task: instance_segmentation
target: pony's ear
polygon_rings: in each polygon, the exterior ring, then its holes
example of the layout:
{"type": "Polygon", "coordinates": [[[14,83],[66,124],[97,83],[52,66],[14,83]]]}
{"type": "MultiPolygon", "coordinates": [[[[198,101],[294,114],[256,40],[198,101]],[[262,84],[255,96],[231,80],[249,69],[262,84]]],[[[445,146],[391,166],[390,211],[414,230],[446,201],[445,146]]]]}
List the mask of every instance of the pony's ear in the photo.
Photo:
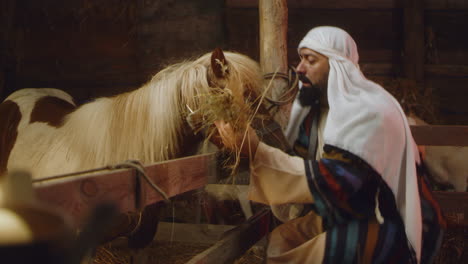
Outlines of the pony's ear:
{"type": "Polygon", "coordinates": [[[211,58],[211,67],[213,72],[217,78],[225,78],[228,73],[228,63],[223,52],[220,48],[215,48],[212,53],[211,58]]]}

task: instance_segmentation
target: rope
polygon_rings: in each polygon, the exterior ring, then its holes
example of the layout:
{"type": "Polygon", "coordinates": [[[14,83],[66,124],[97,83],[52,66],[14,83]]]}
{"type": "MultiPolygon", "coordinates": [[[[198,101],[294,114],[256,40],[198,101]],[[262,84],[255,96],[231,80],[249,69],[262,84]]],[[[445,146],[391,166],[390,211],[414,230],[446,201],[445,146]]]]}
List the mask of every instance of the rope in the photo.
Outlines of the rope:
{"type": "Polygon", "coordinates": [[[136,160],[129,160],[122,163],[115,165],[115,167],[119,169],[122,168],[134,168],[138,173],[139,171],[139,176],[142,176],[149,185],[157,192],[163,197],[166,202],[169,202],[169,198],[167,194],[154,183],[147,175],[145,169],[143,165],[140,161],[136,160]]]}
{"type": "Polygon", "coordinates": [[[44,182],[58,179],[67,178],[78,175],[107,170],[125,169],[130,168],[137,170],[137,176],[143,177],[148,184],[157,192],[163,197],[166,202],[169,202],[169,198],[167,194],[154,183],[147,175],[144,167],[139,160],[129,160],[115,165],[110,165],[98,168],[87,170],[59,175],[38,179],[33,179],[32,182],[35,183],[44,182]]]}
{"type": "Polygon", "coordinates": [[[138,231],[142,221],[142,212],[140,209],[138,212],[138,219],[137,223],[136,223],[134,228],[129,232],[127,236],[129,237],[132,236],[138,231]]]}
{"type": "Polygon", "coordinates": [[[282,78],[288,81],[288,88],[278,100],[274,100],[270,98],[266,97],[265,98],[268,102],[272,104],[268,110],[275,106],[281,106],[289,103],[293,100],[295,99],[298,90],[297,89],[297,85],[299,81],[298,77],[294,68],[295,67],[289,66],[288,69],[288,73],[268,73],[264,75],[265,80],[266,79],[271,78],[282,78]],[[282,99],[290,93],[293,92],[288,98],[284,99],[282,99]]]}

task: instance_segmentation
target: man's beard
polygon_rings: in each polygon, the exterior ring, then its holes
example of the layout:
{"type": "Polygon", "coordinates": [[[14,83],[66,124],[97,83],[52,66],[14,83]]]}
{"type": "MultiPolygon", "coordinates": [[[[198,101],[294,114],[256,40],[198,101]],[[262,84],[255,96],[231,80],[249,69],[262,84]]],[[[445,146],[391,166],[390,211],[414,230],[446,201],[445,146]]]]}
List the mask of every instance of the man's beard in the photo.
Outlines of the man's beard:
{"type": "Polygon", "coordinates": [[[315,84],[314,84],[305,76],[301,74],[299,78],[303,84],[306,84],[311,85],[309,86],[305,86],[303,85],[300,91],[299,90],[299,95],[298,97],[299,101],[302,106],[315,106],[319,105],[321,96],[322,94],[322,90],[319,85],[315,84]]]}

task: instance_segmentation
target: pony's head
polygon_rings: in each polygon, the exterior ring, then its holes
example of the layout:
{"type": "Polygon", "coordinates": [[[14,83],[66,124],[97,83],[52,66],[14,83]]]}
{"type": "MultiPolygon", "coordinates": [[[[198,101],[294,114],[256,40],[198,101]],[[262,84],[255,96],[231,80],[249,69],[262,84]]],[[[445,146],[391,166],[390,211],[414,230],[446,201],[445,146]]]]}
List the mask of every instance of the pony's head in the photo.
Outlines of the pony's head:
{"type": "Polygon", "coordinates": [[[195,109],[203,116],[203,125],[211,126],[214,120],[223,120],[233,123],[234,127],[243,128],[252,121],[256,109],[261,102],[260,97],[263,87],[263,80],[259,65],[251,59],[241,54],[228,52],[224,53],[221,49],[217,48],[213,52],[202,57],[203,60],[207,60],[209,55],[209,64],[207,67],[207,72],[208,90],[198,95],[198,106],[191,108],[188,104],[186,108],[195,109]]]}
{"type": "Polygon", "coordinates": [[[192,154],[197,149],[194,143],[203,141],[202,135],[196,133],[187,122],[187,116],[193,111],[197,111],[202,114],[201,125],[210,128],[214,120],[221,119],[232,122],[237,122],[239,127],[251,120],[254,112],[261,113],[262,121],[268,119],[266,108],[262,107],[257,107],[264,88],[263,76],[258,63],[246,56],[235,52],[223,52],[220,48],[191,61],[186,61],[171,65],[159,72],[146,84],[140,89],[131,93],[120,95],[114,100],[113,117],[115,126],[112,130],[119,130],[122,137],[127,138],[135,138],[135,130],[145,134],[130,145],[123,148],[126,152],[119,156],[136,158],[138,152],[145,148],[144,158],[138,158],[146,162],[153,162],[192,154]],[[122,126],[122,121],[130,125],[122,126]]]}
{"type": "Polygon", "coordinates": [[[201,58],[205,64],[209,56],[209,65],[207,68],[208,91],[198,95],[198,106],[186,106],[191,113],[195,108],[197,112],[200,112],[202,127],[208,128],[207,130],[213,132],[216,131],[212,125],[214,120],[223,120],[231,123],[234,129],[243,130],[249,125],[255,128],[262,139],[269,144],[284,150],[288,150],[288,144],[282,133],[281,128],[273,119],[269,114],[265,104],[267,101],[263,100],[266,93],[270,86],[265,85],[264,79],[258,63],[243,55],[236,53],[228,52],[224,53],[221,49],[217,48],[211,54],[207,54],[201,58]]]}

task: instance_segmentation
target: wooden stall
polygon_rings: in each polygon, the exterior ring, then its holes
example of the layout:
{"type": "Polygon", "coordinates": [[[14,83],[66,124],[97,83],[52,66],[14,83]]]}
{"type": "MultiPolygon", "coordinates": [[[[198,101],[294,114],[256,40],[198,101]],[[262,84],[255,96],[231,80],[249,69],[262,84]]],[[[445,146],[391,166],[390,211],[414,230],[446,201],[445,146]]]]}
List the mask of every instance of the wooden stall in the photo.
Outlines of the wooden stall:
{"type": "Polygon", "coordinates": [[[39,1],[30,0],[14,1],[2,1],[2,25],[1,44],[2,79],[8,80],[2,84],[2,100],[9,92],[26,87],[55,87],[65,90],[74,96],[80,103],[94,97],[113,95],[139,87],[164,66],[209,51],[223,43],[223,22],[222,1],[191,1],[187,0],[179,1],[165,0],[145,1],[141,0],[133,1],[116,0],[104,1],[71,0],[66,2],[53,0],[39,1]]]}

